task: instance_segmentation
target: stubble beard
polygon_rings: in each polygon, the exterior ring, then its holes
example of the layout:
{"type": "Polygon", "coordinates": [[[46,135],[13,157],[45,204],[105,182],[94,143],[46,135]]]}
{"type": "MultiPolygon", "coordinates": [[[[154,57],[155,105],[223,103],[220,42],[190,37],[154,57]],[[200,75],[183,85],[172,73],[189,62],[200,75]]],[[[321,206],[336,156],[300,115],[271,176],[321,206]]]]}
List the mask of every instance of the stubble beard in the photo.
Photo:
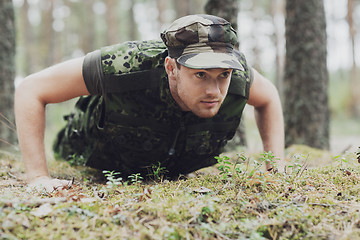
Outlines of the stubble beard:
{"type": "Polygon", "coordinates": [[[198,99],[200,100],[195,101],[194,104],[187,104],[186,99],[185,101],[181,96],[184,96],[185,99],[187,98],[191,98],[186,96],[186,93],[182,93],[177,90],[176,93],[176,101],[183,111],[190,111],[197,116],[201,118],[211,118],[215,116],[218,112],[220,108],[223,101],[223,99],[216,98],[218,102],[217,101],[216,106],[210,107],[208,107],[202,106],[201,99],[205,99],[207,100],[214,99],[214,98],[210,96],[205,96],[198,99]]]}
{"type": "MultiPolygon", "coordinates": [[[[186,91],[182,90],[181,91],[178,87],[178,83],[171,86],[170,87],[170,91],[173,98],[177,103],[182,110],[185,111],[190,111],[195,115],[201,118],[211,118],[215,116],[218,112],[224,100],[225,99],[219,96],[217,97],[209,96],[204,96],[200,97],[197,101],[194,102],[194,104],[187,104],[186,98],[187,99],[191,99],[191,97],[187,96],[186,91]],[[211,108],[207,108],[204,106],[200,106],[202,105],[201,101],[203,100],[207,100],[208,101],[213,99],[215,99],[218,101],[217,105],[211,108]],[[190,106],[193,105],[195,106],[190,106]]],[[[179,74],[176,79],[180,79],[179,74]]]]}

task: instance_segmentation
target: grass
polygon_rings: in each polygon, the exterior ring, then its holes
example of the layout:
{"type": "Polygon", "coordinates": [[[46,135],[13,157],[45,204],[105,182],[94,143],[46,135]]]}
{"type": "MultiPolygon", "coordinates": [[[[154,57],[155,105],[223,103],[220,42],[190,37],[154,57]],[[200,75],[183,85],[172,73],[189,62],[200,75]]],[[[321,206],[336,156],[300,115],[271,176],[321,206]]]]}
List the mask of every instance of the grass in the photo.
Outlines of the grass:
{"type": "MultiPolygon", "coordinates": [[[[176,181],[163,180],[160,175],[154,174],[154,181],[145,182],[136,174],[125,184],[116,180],[116,173],[107,172],[103,173],[88,168],[72,167],[65,162],[49,160],[49,169],[54,177],[70,179],[76,179],[71,189],[63,189],[50,194],[28,190],[26,186],[23,165],[18,155],[0,151],[0,239],[360,239],[360,165],[352,152],[337,156],[329,152],[320,151],[303,146],[293,146],[286,150],[288,163],[287,174],[276,173],[268,174],[263,169],[264,156],[257,154],[245,156],[227,152],[228,159],[222,156],[216,166],[199,171],[191,177],[176,181]]],[[[61,120],[62,112],[47,120],[50,130],[45,139],[46,145],[49,150],[55,132],[65,123],[61,120]]],[[[246,132],[256,140],[250,141],[251,154],[261,148],[258,133],[253,133],[250,126],[246,132]]],[[[359,128],[355,125],[346,125],[349,133],[359,132],[359,128]]],[[[53,116],[54,108],[50,107],[46,110],[53,116]]],[[[64,104],[64,111],[68,109],[70,102],[64,104]]],[[[339,128],[333,128],[335,133],[340,132],[339,128]]],[[[340,147],[339,153],[347,147],[340,147]]]]}
{"type": "Polygon", "coordinates": [[[75,178],[74,185],[69,189],[64,189],[48,194],[27,189],[23,179],[23,167],[17,156],[5,152],[1,153],[0,187],[0,239],[356,239],[360,237],[360,167],[353,152],[335,158],[298,145],[294,151],[298,153],[292,156],[292,150],[288,150],[288,165],[286,174],[265,172],[261,161],[272,158],[265,155],[253,157],[230,153],[218,159],[219,164],[198,172],[192,177],[186,179],[174,181],[161,180],[144,182],[136,175],[126,183],[116,182],[116,174],[105,173],[111,184],[98,180],[91,169],[70,167],[67,163],[54,161],[50,163],[50,169],[55,177],[75,178]],[[316,165],[317,158],[328,156],[327,161],[321,160],[322,166],[316,165]]]}

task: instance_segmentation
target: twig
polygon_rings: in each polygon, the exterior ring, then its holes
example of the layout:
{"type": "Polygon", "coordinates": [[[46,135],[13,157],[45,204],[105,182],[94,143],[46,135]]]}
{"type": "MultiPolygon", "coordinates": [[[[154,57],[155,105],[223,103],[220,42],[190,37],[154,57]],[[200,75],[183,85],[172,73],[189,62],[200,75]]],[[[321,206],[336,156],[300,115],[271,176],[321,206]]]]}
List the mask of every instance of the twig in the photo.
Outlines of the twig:
{"type": "Polygon", "coordinates": [[[6,120],[11,126],[11,127],[7,124],[2,121],[1,122],[3,123],[11,129],[15,131],[17,131],[15,129],[16,127],[14,123],[10,121],[7,117],[0,112],[0,116],[6,120]]]}
{"type": "Polygon", "coordinates": [[[327,207],[340,206],[337,204],[331,204],[317,203],[307,203],[308,205],[317,206],[327,207]]]}
{"type": "Polygon", "coordinates": [[[308,165],[308,163],[307,163],[303,165],[303,168],[299,175],[300,178],[301,176],[306,169],[307,169],[308,165]]]}
{"type": "Polygon", "coordinates": [[[73,186],[75,178],[76,177],[73,177],[71,183],[70,181],[68,185],[67,186],[69,190],[72,186],[73,186]]]}
{"type": "Polygon", "coordinates": [[[244,176],[246,174],[249,166],[250,158],[249,156],[247,159],[246,166],[246,168],[244,172],[244,176]]]}
{"type": "Polygon", "coordinates": [[[349,145],[341,151],[341,155],[345,154],[352,146],[351,144],[349,145]]]}
{"type": "Polygon", "coordinates": [[[19,148],[15,145],[5,140],[0,138],[0,142],[2,142],[8,145],[9,145],[15,149],[17,149],[19,148]]]}
{"type": "Polygon", "coordinates": [[[11,130],[15,132],[17,131],[12,127],[10,126],[2,120],[0,118],[0,123],[3,123],[1,124],[6,125],[4,126],[11,130]]]}
{"type": "Polygon", "coordinates": [[[301,177],[301,176],[308,166],[307,161],[308,163],[309,158],[309,154],[308,154],[300,169],[301,170],[297,172],[297,173],[293,179],[294,181],[297,177],[301,177]]]}
{"type": "Polygon", "coordinates": [[[21,180],[20,179],[11,173],[9,172],[7,172],[9,176],[17,180],[21,180]]]}

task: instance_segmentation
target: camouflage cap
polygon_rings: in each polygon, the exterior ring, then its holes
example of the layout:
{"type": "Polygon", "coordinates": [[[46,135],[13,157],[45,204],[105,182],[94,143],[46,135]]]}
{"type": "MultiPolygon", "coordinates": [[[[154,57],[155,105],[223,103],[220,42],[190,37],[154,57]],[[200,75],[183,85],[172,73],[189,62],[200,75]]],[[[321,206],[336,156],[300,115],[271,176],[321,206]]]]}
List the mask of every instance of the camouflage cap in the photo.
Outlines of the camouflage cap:
{"type": "Polygon", "coordinates": [[[224,68],[229,68],[241,70],[245,70],[234,53],[234,48],[238,42],[236,31],[232,28],[230,23],[224,19],[216,16],[199,14],[200,15],[191,15],[183,17],[174,21],[172,25],[161,34],[161,37],[165,44],[168,48],[170,57],[176,58],[179,63],[187,67],[195,69],[224,68]]]}

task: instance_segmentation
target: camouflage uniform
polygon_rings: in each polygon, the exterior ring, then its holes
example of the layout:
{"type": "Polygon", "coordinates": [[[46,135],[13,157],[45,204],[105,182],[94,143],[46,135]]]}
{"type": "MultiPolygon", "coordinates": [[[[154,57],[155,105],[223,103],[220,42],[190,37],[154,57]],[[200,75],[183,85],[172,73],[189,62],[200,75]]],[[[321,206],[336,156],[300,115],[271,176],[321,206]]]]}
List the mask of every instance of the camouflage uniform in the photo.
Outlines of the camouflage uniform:
{"type": "Polygon", "coordinates": [[[107,47],[101,49],[101,59],[103,74],[103,90],[102,95],[83,97],[77,102],[74,113],[66,117],[68,124],[59,134],[54,149],[60,156],[79,160],[78,164],[82,164],[101,169],[115,170],[120,172],[125,176],[135,173],[140,173],[145,177],[151,170],[152,166],[160,164],[166,168],[168,176],[175,177],[181,174],[186,174],[196,170],[216,163],[214,156],[220,154],[227,141],[233,137],[249,94],[250,78],[250,70],[243,55],[237,51],[230,55],[229,45],[234,45],[236,38],[232,37],[233,31],[227,22],[211,22],[208,18],[199,17],[206,24],[200,23],[200,28],[198,19],[186,19],[190,22],[185,28],[181,28],[181,34],[174,25],[161,35],[165,43],[157,41],[128,42],[107,47]],[[204,52],[225,51],[224,57],[225,64],[220,66],[228,68],[229,63],[234,69],[228,93],[217,115],[211,118],[199,118],[191,112],[183,112],[171,95],[167,75],[164,68],[164,61],[167,56],[176,57],[179,63],[188,66],[203,68],[212,68],[214,63],[210,61],[207,65],[195,66],[197,62],[192,57],[197,56],[196,49],[200,47],[204,52]],[[207,39],[196,40],[195,27],[198,31],[203,26],[202,34],[197,35],[207,39]],[[191,49],[189,43],[181,42],[182,38],[197,44],[196,48],[191,49]],[[206,35],[206,31],[213,30],[213,24],[218,32],[206,35]],[[211,36],[215,41],[213,45],[205,43],[211,36]],[[219,38],[228,44],[218,44],[219,38]],[[191,54],[192,58],[183,53],[191,54]],[[189,48],[180,48],[185,45],[189,48]],[[183,38],[182,33],[188,37],[183,38]],[[189,37],[189,32],[194,35],[189,37]]]}

